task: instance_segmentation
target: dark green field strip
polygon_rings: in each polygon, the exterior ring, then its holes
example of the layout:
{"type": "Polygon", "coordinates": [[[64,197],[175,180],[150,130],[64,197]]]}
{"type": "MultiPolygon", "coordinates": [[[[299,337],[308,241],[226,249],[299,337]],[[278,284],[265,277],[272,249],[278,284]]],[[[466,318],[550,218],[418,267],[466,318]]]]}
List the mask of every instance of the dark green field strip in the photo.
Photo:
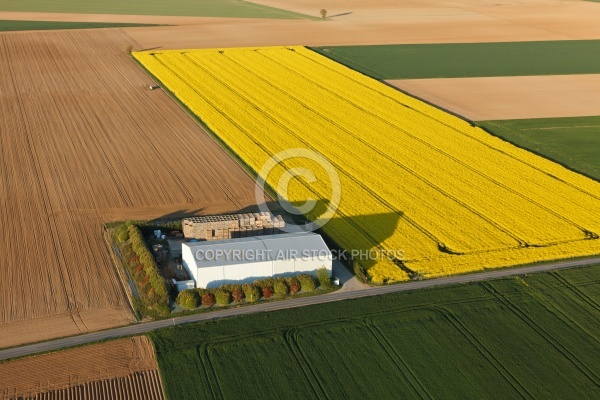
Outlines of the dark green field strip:
{"type": "Polygon", "coordinates": [[[373,323],[382,332],[397,354],[401,355],[404,363],[410,366],[411,371],[427,389],[432,398],[495,398],[497,393],[502,393],[508,398],[519,398],[520,391],[501,368],[494,365],[492,358],[486,353],[448,319],[448,313],[443,310],[423,310],[413,313],[408,313],[402,318],[381,317],[374,319],[373,323]],[[430,360],[448,359],[448,362],[438,363],[430,360]],[[452,384],[461,381],[460,385],[452,384]],[[454,356],[461,353],[461,357],[454,356]]]}
{"type": "Polygon", "coordinates": [[[232,341],[210,345],[207,352],[210,363],[218,380],[213,390],[225,398],[234,398],[243,393],[262,392],[265,396],[271,393],[276,393],[278,398],[285,399],[314,397],[315,393],[311,387],[311,379],[305,377],[305,373],[285,339],[280,335],[275,336],[253,337],[252,340],[232,341]],[[243,379],[239,379],[240,372],[247,374],[250,370],[265,377],[256,381],[243,379]],[[237,381],[236,385],[230,384],[237,381]]]}
{"type": "Polygon", "coordinates": [[[295,340],[314,376],[314,380],[323,393],[316,397],[323,398],[343,399],[356,398],[371,398],[376,393],[376,398],[395,398],[400,392],[403,399],[419,399],[419,392],[405,368],[394,354],[390,354],[382,344],[379,339],[363,321],[347,322],[312,328],[307,328],[299,331],[295,340]],[[361,368],[356,369],[358,360],[360,360],[361,368]]]}
{"type": "Polygon", "coordinates": [[[149,334],[155,345],[165,390],[171,399],[204,398],[291,398],[497,398],[500,393],[505,398],[598,398],[600,394],[598,344],[600,340],[600,309],[594,296],[600,286],[600,265],[556,272],[509,278],[496,281],[415,291],[220,320],[160,330],[149,334]]]}
{"type": "Polygon", "coordinates": [[[600,40],[576,40],[565,41],[478,43],[438,44],[393,45],[324,47],[313,48],[318,52],[367,75],[380,79],[456,78],[461,77],[546,75],[581,74],[600,73],[600,40]]]}
{"type": "Polygon", "coordinates": [[[1,0],[0,5],[0,11],[64,13],[103,14],[150,15],[175,16],[230,17],[239,18],[301,19],[317,19],[317,18],[241,0],[168,0],[98,0],[92,1],[70,0],[51,0],[47,1],[31,0],[1,0]]]}
{"type": "Polygon", "coordinates": [[[600,181],[600,116],[590,117],[556,118],[494,121],[483,121],[476,123],[492,133],[520,147],[527,149],[600,181]]]}
{"type": "Polygon", "coordinates": [[[4,20],[0,20],[0,31],[16,31],[39,30],[80,29],[105,28],[124,27],[132,27],[155,26],[157,25],[125,23],[104,23],[82,22],[69,22],[47,21],[26,21],[4,20]]]}

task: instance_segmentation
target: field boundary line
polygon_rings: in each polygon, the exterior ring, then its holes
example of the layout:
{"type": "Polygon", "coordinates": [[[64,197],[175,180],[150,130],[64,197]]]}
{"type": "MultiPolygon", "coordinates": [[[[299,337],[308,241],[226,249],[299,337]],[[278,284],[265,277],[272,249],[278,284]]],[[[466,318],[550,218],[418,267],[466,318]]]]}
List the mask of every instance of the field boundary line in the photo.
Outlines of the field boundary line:
{"type": "MultiPolygon", "coordinates": [[[[585,176],[593,180],[598,181],[598,179],[584,172],[578,170],[571,166],[567,165],[562,161],[552,158],[552,156],[559,156],[577,164],[585,166],[593,170],[597,170],[597,167],[587,162],[578,159],[566,153],[559,151],[555,148],[549,147],[545,144],[521,133],[527,129],[509,128],[491,121],[483,121],[489,125],[493,126],[501,132],[508,132],[514,134],[516,137],[525,142],[542,149],[550,154],[548,155],[543,155],[532,149],[525,148],[515,143],[509,139],[497,135],[490,131],[484,126],[478,126],[482,129],[490,134],[515,146],[556,163],[574,172],[585,176]]],[[[565,127],[556,127],[559,128],[567,128],[565,127]]],[[[535,129],[528,129],[531,130],[537,130],[535,129]]]]}

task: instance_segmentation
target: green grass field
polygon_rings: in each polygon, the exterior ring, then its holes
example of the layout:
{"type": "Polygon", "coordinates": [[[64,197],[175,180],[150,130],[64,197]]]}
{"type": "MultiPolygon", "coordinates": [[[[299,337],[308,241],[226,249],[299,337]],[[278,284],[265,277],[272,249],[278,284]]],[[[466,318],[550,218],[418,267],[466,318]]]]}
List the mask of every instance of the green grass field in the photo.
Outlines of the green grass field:
{"type": "Polygon", "coordinates": [[[430,44],[326,47],[314,48],[318,52],[365,74],[378,79],[400,79],[505,76],[580,74],[600,73],[600,40],[575,40],[565,41],[491,43],[430,44]]]}
{"type": "Polygon", "coordinates": [[[92,1],[70,0],[51,0],[47,1],[31,0],[3,0],[0,4],[0,11],[35,12],[64,13],[109,14],[182,16],[227,17],[252,18],[293,19],[305,18],[318,19],[289,11],[265,6],[241,0],[131,0],[124,1],[120,0],[100,0],[92,1]]]}
{"type": "Polygon", "coordinates": [[[121,27],[130,27],[151,26],[153,25],[124,23],[103,23],[81,22],[64,22],[42,21],[24,21],[4,20],[0,20],[0,31],[15,31],[38,30],[78,29],[104,28],[121,27]]]}
{"type": "Polygon", "coordinates": [[[481,283],[430,289],[221,320],[161,330],[150,334],[155,345],[165,390],[169,399],[230,398],[327,398],[336,399],[359,398],[512,398],[600,398],[600,357],[598,343],[600,339],[600,265],[481,283]]]}
{"type": "Polygon", "coordinates": [[[527,149],[600,181],[600,116],[584,117],[511,120],[478,122],[477,124],[492,133],[520,147],[527,149]]]}

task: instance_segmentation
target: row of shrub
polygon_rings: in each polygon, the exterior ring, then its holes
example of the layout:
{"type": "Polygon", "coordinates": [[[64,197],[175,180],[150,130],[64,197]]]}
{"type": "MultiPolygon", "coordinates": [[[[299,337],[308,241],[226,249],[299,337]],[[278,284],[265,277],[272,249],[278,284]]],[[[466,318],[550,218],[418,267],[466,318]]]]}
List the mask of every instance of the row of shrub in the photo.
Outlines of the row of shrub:
{"type": "Polygon", "coordinates": [[[170,313],[169,299],[169,295],[165,280],[160,273],[154,257],[147,246],[140,228],[136,224],[129,223],[122,226],[116,233],[116,237],[120,245],[129,240],[133,254],[126,260],[129,264],[130,270],[133,273],[136,285],[147,306],[164,315],[170,313]]]}
{"type": "MultiPolygon", "coordinates": [[[[301,291],[306,292],[314,291],[317,287],[317,283],[312,275],[302,274],[294,277],[279,278],[267,278],[255,281],[251,284],[227,284],[215,289],[189,289],[181,291],[178,295],[176,302],[181,306],[187,309],[195,309],[201,305],[208,307],[215,305],[226,306],[233,302],[238,304],[244,302],[250,303],[256,302],[262,298],[267,299],[272,297],[283,298],[289,295],[295,294],[301,291]]],[[[317,271],[317,279],[320,287],[327,288],[331,288],[332,284],[327,269],[322,268],[317,271]]]]}

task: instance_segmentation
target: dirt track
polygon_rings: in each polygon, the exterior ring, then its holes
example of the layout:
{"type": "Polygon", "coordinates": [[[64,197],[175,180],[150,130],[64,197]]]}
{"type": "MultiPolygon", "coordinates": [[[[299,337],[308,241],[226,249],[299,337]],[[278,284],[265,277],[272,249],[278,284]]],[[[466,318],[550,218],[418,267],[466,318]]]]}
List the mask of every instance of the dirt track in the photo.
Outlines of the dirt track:
{"type": "Polygon", "coordinates": [[[587,75],[530,76],[432,79],[392,80],[388,82],[410,93],[473,121],[490,120],[537,118],[567,117],[600,115],[600,75],[591,74],[587,75]]]}
{"type": "Polygon", "coordinates": [[[236,211],[254,203],[254,182],[186,113],[161,90],[149,91],[144,87],[152,82],[125,52],[127,46],[134,43],[119,30],[0,34],[0,209],[0,250],[0,348],[126,324],[134,320],[102,235],[102,223],[106,221],[157,217],[193,212],[215,212],[236,211]]]}
{"type": "Polygon", "coordinates": [[[146,337],[134,337],[95,345],[18,360],[0,365],[0,399],[26,398],[45,399],[67,399],[80,400],[105,398],[110,399],[134,399],[147,400],[164,398],[153,347],[146,337]]]}

